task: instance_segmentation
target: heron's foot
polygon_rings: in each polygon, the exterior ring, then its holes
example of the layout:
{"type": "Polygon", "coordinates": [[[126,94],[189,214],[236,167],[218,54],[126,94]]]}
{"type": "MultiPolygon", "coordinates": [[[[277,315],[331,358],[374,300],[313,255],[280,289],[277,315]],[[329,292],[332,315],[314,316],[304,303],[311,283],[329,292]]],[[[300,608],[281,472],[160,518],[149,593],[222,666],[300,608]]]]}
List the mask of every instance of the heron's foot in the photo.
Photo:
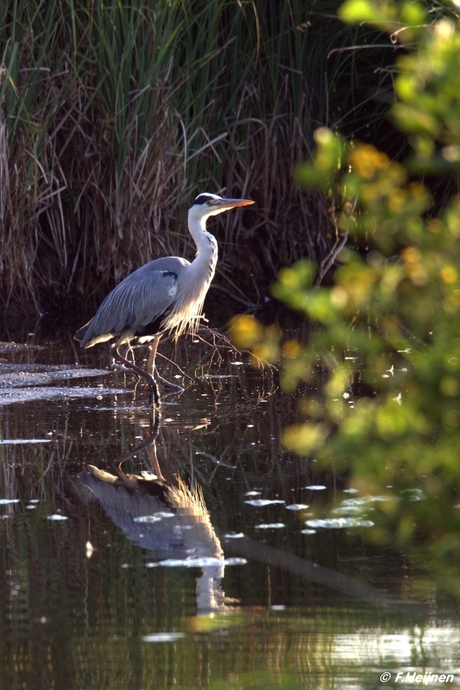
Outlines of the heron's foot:
{"type": "Polygon", "coordinates": [[[183,393],[185,389],[182,386],[170,383],[171,382],[165,382],[167,383],[163,384],[166,390],[167,395],[183,393]]]}
{"type": "Polygon", "coordinates": [[[181,386],[170,382],[163,377],[157,372],[155,372],[155,377],[156,381],[160,383],[164,387],[167,389],[168,393],[182,393],[185,389],[181,386]]]}
{"type": "Polygon", "coordinates": [[[118,371],[125,372],[125,373],[130,371],[130,368],[123,364],[119,363],[113,359],[110,363],[109,365],[110,369],[118,371]]]}

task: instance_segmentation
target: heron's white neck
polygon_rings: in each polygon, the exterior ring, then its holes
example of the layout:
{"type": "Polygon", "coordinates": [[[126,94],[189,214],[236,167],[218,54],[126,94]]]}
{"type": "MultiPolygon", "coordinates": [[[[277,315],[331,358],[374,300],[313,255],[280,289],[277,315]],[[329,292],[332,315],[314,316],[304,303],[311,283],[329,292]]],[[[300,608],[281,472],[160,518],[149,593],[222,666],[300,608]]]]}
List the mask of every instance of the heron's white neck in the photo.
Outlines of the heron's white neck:
{"type": "Polygon", "coordinates": [[[189,213],[188,225],[190,233],[196,245],[197,249],[196,257],[192,264],[194,272],[198,275],[209,285],[214,275],[218,256],[218,248],[216,238],[206,230],[206,218],[196,219],[189,213]]]}
{"type": "Polygon", "coordinates": [[[205,229],[205,219],[194,216],[191,210],[188,219],[188,226],[197,248],[197,253],[194,260],[180,275],[178,281],[178,289],[172,313],[168,317],[168,329],[176,329],[176,336],[186,331],[193,333],[197,331],[201,317],[205,298],[211,282],[214,276],[218,255],[217,240],[205,229]]]}

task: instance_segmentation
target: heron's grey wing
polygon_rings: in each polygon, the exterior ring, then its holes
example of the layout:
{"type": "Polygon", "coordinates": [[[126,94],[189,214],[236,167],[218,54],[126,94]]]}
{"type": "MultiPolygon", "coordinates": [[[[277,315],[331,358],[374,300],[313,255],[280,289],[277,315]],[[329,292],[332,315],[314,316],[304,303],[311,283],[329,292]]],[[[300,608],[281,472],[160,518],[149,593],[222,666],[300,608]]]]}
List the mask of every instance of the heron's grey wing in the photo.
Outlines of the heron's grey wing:
{"type": "Polygon", "coordinates": [[[82,347],[93,339],[108,334],[116,335],[128,330],[134,330],[151,323],[160,318],[174,303],[177,290],[177,284],[179,277],[189,264],[186,260],[178,257],[165,257],[151,262],[143,266],[125,278],[104,300],[90,323],[81,341],[82,347]]]}

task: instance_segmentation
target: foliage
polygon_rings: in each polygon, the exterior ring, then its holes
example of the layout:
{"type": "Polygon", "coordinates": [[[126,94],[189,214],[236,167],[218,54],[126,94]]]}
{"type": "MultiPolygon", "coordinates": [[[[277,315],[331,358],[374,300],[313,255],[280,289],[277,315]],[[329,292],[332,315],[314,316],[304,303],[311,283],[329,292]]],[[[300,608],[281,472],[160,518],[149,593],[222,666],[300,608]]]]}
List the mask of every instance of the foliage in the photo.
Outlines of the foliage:
{"type": "Polygon", "coordinates": [[[315,134],[317,147],[313,161],[298,168],[299,183],[327,192],[332,202],[331,214],[341,235],[356,236],[361,252],[349,246],[341,251],[332,287],[314,287],[315,268],[308,260],[282,270],[273,290],[275,296],[305,317],[313,325],[308,345],[275,337],[249,317],[233,322],[236,341],[282,361],[282,385],[291,391],[308,382],[301,404],[305,422],[285,430],[285,444],[299,453],[315,455],[326,462],[349,468],[351,484],[364,493],[395,498],[375,507],[383,526],[377,538],[402,544],[416,536],[430,534],[434,551],[445,556],[460,555],[460,537],[458,449],[460,445],[460,195],[454,192],[437,211],[430,189],[433,180],[458,175],[460,159],[460,22],[453,9],[441,5],[428,9],[420,2],[379,2],[347,0],[338,12],[344,21],[368,21],[388,30],[406,49],[398,59],[391,118],[397,130],[407,134],[411,153],[399,163],[368,142],[345,139],[329,129],[319,128],[315,134]],[[401,492],[418,489],[425,502],[400,501],[401,492]],[[327,381],[318,394],[318,371],[326,373],[327,381]]]}

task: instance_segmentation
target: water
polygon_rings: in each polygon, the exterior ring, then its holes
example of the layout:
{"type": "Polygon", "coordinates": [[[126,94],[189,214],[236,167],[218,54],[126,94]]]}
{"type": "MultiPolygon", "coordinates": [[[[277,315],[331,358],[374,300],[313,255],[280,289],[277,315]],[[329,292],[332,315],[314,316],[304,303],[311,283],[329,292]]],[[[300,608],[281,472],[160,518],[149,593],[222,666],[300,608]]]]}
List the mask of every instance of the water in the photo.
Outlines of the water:
{"type": "MultiPolygon", "coordinates": [[[[299,458],[282,449],[282,429],[297,418],[297,400],[280,392],[276,371],[251,369],[235,354],[184,339],[175,350],[162,348],[189,373],[200,377],[188,384],[183,394],[165,399],[160,418],[146,407],[147,394],[131,375],[108,372],[105,346],[83,353],[78,364],[70,340],[41,345],[43,349],[3,348],[0,375],[0,582],[3,624],[0,635],[0,687],[7,689],[153,690],[159,688],[299,688],[460,687],[460,631],[457,615],[458,600],[437,572],[405,552],[371,538],[380,529],[377,505],[385,504],[386,496],[360,496],[348,483],[347,472],[320,467],[314,458],[299,458]]],[[[172,378],[176,371],[163,361],[162,372],[172,378]]],[[[415,506],[420,497],[416,487],[409,498],[415,506]]]]}

